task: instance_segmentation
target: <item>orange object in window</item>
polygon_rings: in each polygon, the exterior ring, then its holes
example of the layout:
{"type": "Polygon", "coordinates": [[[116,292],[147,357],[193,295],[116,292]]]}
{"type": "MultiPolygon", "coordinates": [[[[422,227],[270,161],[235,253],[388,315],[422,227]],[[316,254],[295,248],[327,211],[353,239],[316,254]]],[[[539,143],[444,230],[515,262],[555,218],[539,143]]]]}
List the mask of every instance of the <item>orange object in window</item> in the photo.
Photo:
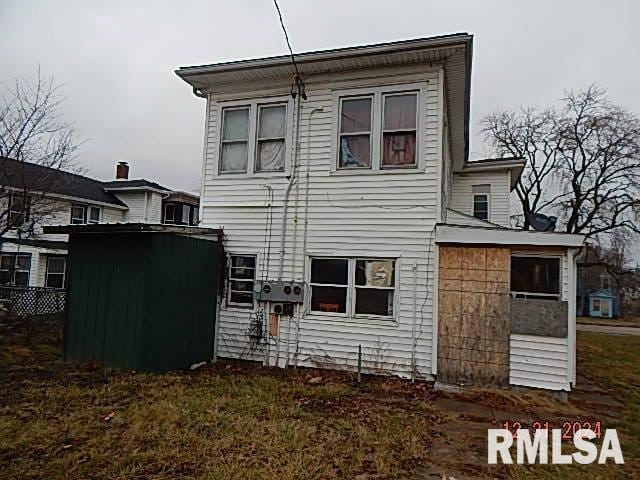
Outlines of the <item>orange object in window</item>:
{"type": "Polygon", "coordinates": [[[339,304],[331,303],[320,303],[319,306],[320,306],[320,310],[324,312],[339,312],[340,305],[339,304]]]}

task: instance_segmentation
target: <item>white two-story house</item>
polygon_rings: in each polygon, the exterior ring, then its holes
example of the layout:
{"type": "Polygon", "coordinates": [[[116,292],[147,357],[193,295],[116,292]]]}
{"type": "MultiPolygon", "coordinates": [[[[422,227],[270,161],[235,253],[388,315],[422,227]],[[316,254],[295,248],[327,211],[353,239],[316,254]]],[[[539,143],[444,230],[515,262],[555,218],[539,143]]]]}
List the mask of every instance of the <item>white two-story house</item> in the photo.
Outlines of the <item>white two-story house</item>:
{"type": "Polygon", "coordinates": [[[42,230],[43,226],[53,225],[108,223],[137,223],[197,225],[199,216],[199,196],[190,193],[174,191],[150,181],[141,179],[129,180],[129,165],[122,161],[117,165],[115,181],[103,182],[87,177],[37,165],[0,157],[1,184],[0,209],[2,222],[9,227],[0,239],[0,286],[64,288],[66,280],[67,234],[45,234],[42,230]]]}
{"type": "Polygon", "coordinates": [[[268,365],[337,368],[389,374],[448,383],[511,384],[567,391],[575,381],[575,253],[583,238],[551,232],[511,230],[509,196],[525,164],[519,159],[468,161],[472,39],[468,33],[429,38],[299,54],[296,59],[303,85],[295,80],[296,72],[289,55],[181,68],[176,72],[207,105],[201,199],[201,225],[224,229],[228,259],[226,291],[216,324],[216,356],[261,361],[268,365]]]}

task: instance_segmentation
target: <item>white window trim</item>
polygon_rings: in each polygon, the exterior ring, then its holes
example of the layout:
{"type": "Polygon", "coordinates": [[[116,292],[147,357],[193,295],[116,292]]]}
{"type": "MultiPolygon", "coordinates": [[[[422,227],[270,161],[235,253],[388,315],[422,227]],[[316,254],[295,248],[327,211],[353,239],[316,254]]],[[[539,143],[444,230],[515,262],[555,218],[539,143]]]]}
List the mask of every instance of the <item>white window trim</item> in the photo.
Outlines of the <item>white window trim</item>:
{"type": "Polygon", "coordinates": [[[217,177],[245,177],[260,178],[283,177],[289,174],[292,155],[292,139],[294,119],[293,102],[290,96],[275,96],[231,101],[222,101],[217,103],[216,122],[217,153],[214,163],[213,175],[217,177]],[[283,170],[273,171],[257,171],[257,133],[259,106],[285,105],[286,111],[285,154],[283,170]],[[244,107],[249,109],[248,155],[246,172],[221,172],[222,150],[223,110],[228,109],[239,109],[244,107]]]}
{"type": "Polygon", "coordinates": [[[345,88],[333,90],[332,143],[330,169],[331,175],[357,175],[415,173],[426,170],[426,163],[424,149],[424,140],[426,136],[426,108],[425,104],[427,85],[427,80],[423,82],[392,84],[381,86],[374,86],[363,88],[345,88]],[[416,112],[417,116],[416,133],[416,166],[404,166],[393,167],[389,166],[382,168],[382,152],[383,144],[382,127],[383,117],[382,100],[384,95],[402,94],[403,93],[417,93],[417,105],[416,112]],[[373,117],[371,147],[371,168],[362,167],[356,168],[338,168],[340,147],[340,130],[341,102],[343,98],[373,96],[372,113],[373,117]]]}
{"type": "Polygon", "coordinates": [[[260,255],[251,251],[234,251],[232,252],[228,252],[228,258],[226,286],[224,309],[228,311],[249,312],[255,311],[257,302],[256,298],[255,285],[260,279],[260,272],[259,268],[260,264],[260,255]],[[230,278],[232,264],[231,259],[232,256],[252,256],[255,258],[254,279],[254,290],[252,293],[253,301],[251,305],[248,304],[236,303],[230,301],[230,288],[229,288],[231,277],[230,278]]]}
{"type": "Polygon", "coordinates": [[[491,192],[478,192],[476,193],[472,193],[471,206],[471,215],[475,218],[480,220],[489,221],[491,220],[491,192]],[[487,219],[480,219],[475,216],[475,200],[476,196],[487,196],[487,219]]]}
{"type": "MultiPolygon", "coordinates": [[[[306,260],[307,265],[306,282],[309,287],[305,300],[305,314],[320,319],[325,318],[346,321],[379,321],[383,324],[396,324],[398,320],[398,311],[400,292],[400,281],[401,259],[399,256],[380,255],[342,256],[318,255],[309,255],[306,260]],[[356,291],[355,280],[355,268],[357,260],[390,260],[394,261],[394,286],[386,288],[380,287],[381,290],[394,290],[393,307],[393,316],[363,314],[355,314],[356,291]],[[346,312],[342,313],[317,311],[311,310],[311,286],[315,285],[326,286],[332,286],[344,288],[346,285],[319,284],[311,283],[311,264],[313,259],[347,260],[348,264],[348,274],[346,306],[346,312]]],[[[368,288],[378,288],[376,287],[365,287],[368,288]]]]}
{"type": "Polygon", "coordinates": [[[593,312],[597,312],[602,313],[601,306],[601,299],[597,298],[592,298],[591,303],[592,301],[591,309],[593,312]],[[597,301],[598,308],[596,308],[596,303],[597,301]]]}
{"type": "Polygon", "coordinates": [[[511,258],[516,257],[528,257],[544,259],[544,258],[553,259],[557,259],[559,262],[559,294],[553,294],[529,292],[512,291],[510,283],[510,293],[512,297],[519,295],[523,295],[527,298],[527,296],[533,296],[555,298],[559,301],[563,301],[564,297],[564,286],[563,282],[564,278],[564,264],[563,266],[564,259],[564,255],[556,255],[528,253],[521,253],[517,252],[511,254],[511,258]]]}
{"type": "Polygon", "coordinates": [[[98,224],[102,222],[102,208],[98,206],[93,205],[89,205],[87,208],[87,214],[86,222],[89,224],[98,224]],[[97,209],[98,211],[98,220],[96,221],[91,220],[91,210],[93,209],[97,209]]]}
{"type": "Polygon", "coordinates": [[[70,223],[78,225],[87,223],[88,207],[88,205],[75,203],[72,203],[71,206],[70,219],[70,223]],[[83,210],[83,216],[82,221],[78,223],[78,222],[74,223],[74,219],[79,219],[76,217],[74,217],[74,208],[82,208],[83,210]]]}
{"type": "MultiPolygon", "coordinates": [[[[9,256],[14,257],[14,262],[13,275],[12,282],[7,284],[1,284],[7,286],[15,286],[15,276],[16,272],[27,272],[27,287],[31,285],[32,272],[31,271],[33,267],[33,255],[30,253],[8,252],[2,252],[0,255],[0,261],[3,256],[9,256]],[[18,257],[29,257],[29,268],[26,270],[17,268],[18,262],[18,257]]],[[[10,271],[3,269],[0,267],[0,271],[10,271]]]]}
{"type": "Polygon", "coordinates": [[[49,275],[62,275],[62,289],[65,289],[66,276],[67,258],[63,256],[47,256],[45,266],[45,282],[44,286],[48,288],[57,288],[55,287],[48,287],[48,281],[49,275]],[[52,273],[49,270],[49,261],[54,258],[57,259],[62,259],[64,262],[64,267],[63,272],[59,273],[58,272],[52,273]]]}

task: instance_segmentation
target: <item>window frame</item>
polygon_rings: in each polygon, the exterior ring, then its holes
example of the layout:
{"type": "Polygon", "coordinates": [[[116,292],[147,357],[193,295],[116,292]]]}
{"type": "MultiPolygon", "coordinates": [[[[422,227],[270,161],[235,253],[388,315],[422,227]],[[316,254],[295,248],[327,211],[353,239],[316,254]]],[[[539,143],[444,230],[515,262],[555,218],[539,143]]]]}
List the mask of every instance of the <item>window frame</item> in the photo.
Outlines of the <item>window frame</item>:
{"type": "Polygon", "coordinates": [[[383,92],[381,95],[381,99],[382,103],[380,116],[381,120],[380,131],[380,164],[379,168],[384,170],[409,169],[414,169],[418,167],[419,147],[418,137],[419,138],[418,132],[420,113],[420,96],[419,91],[401,91],[399,92],[383,92]],[[385,130],[384,122],[385,106],[387,97],[408,95],[412,94],[416,96],[416,121],[414,129],[403,129],[385,130]],[[413,164],[409,165],[389,165],[385,166],[383,163],[384,159],[384,133],[406,133],[408,132],[415,132],[416,141],[415,160],[413,164]]]}
{"type": "Polygon", "coordinates": [[[511,279],[509,285],[511,297],[518,298],[525,298],[545,297],[545,299],[554,299],[558,301],[563,301],[564,296],[563,283],[563,263],[564,259],[562,255],[549,255],[551,254],[544,255],[540,254],[512,253],[511,258],[515,257],[545,259],[553,259],[558,260],[559,264],[558,273],[558,294],[541,293],[516,291],[512,290],[511,279]]]}
{"type": "Polygon", "coordinates": [[[214,177],[231,175],[243,177],[266,178],[288,176],[290,169],[290,158],[292,150],[292,127],[294,120],[293,115],[292,100],[290,96],[277,95],[272,97],[266,97],[237,100],[221,100],[217,102],[216,126],[217,152],[213,172],[214,177]],[[275,106],[284,105],[286,109],[286,122],[284,166],[283,170],[257,171],[257,165],[258,120],[259,106],[275,106]],[[224,124],[224,110],[249,108],[248,143],[248,158],[246,172],[221,172],[223,143],[222,138],[224,124]]]}
{"type": "Polygon", "coordinates": [[[67,260],[66,256],[58,255],[47,255],[46,259],[45,270],[45,281],[44,286],[47,288],[66,289],[66,276],[67,260]],[[64,268],[62,273],[58,272],[51,273],[49,270],[49,261],[52,259],[60,259],[64,261],[64,268]],[[48,283],[49,283],[49,275],[62,275],[62,287],[49,287],[48,283]]]}
{"type": "Polygon", "coordinates": [[[609,290],[611,287],[611,281],[609,276],[607,275],[601,275],[601,289],[605,290],[609,290]],[[605,285],[605,280],[606,282],[606,288],[605,285]]]}
{"type": "Polygon", "coordinates": [[[223,106],[221,109],[221,119],[219,132],[219,146],[218,175],[231,175],[244,174],[248,173],[250,164],[251,152],[250,146],[251,140],[251,134],[252,110],[250,105],[239,105],[235,106],[223,106]],[[248,110],[247,119],[248,117],[247,136],[246,140],[224,140],[224,131],[225,113],[229,111],[237,111],[240,110],[248,110]],[[244,171],[223,171],[222,168],[223,164],[222,159],[224,144],[233,144],[246,143],[247,147],[247,162],[244,171]]]}
{"type": "Polygon", "coordinates": [[[393,323],[397,323],[399,288],[400,282],[401,260],[400,256],[380,255],[358,255],[338,256],[316,255],[311,254],[307,258],[307,270],[306,281],[309,286],[307,298],[305,300],[305,313],[320,317],[326,317],[348,321],[380,321],[386,324],[393,323]],[[355,310],[356,304],[356,291],[358,286],[355,285],[356,262],[360,260],[379,261],[394,261],[394,280],[393,287],[375,287],[359,286],[361,288],[372,288],[384,290],[394,290],[392,309],[393,314],[389,316],[385,315],[363,314],[357,314],[355,310]],[[327,286],[344,287],[344,285],[321,284],[311,283],[311,277],[312,263],[314,259],[325,260],[345,260],[348,262],[347,275],[348,275],[347,282],[346,313],[316,311],[311,309],[311,286],[327,286]]]}
{"type": "Polygon", "coordinates": [[[82,225],[87,223],[88,205],[75,203],[71,203],[70,220],[70,224],[75,225],[82,225]],[[74,208],[82,208],[83,212],[82,222],[74,222],[74,218],[78,218],[79,217],[74,217],[74,208]]]}
{"type": "Polygon", "coordinates": [[[258,174],[269,173],[279,173],[284,172],[286,164],[288,150],[287,145],[287,135],[289,131],[288,114],[288,102],[273,102],[269,103],[260,103],[256,104],[255,152],[253,161],[254,163],[253,171],[258,174]],[[260,113],[263,108],[276,107],[279,106],[283,106],[285,110],[285,131],[283,137],[266,137],[262,138],[259,136],[260,130],[260,113]],[[261,141],[274,141],[276,140],[280,140],[284,142],[284,155],[282,168],[274,170],[262,170],[258,169],[259,151],[259,146],[261,141]]]}
{"type": "Polygon", "coordinates": [[[86,223],[89,224],[97,224],[101,223],[102,219],[102,208],[98,206],[93,205],[89,205],[87,208],[87,212],[86,223]],[[97,221],[91,219],[91,215],[92,211],[94,211],[97,210],[98,212],[98,217],[97,221]]]}
{"type": "Polygon", "coordinates": [[[425,154],[422,150],[424,138],[426,137],[426,109],[424,102],[428,82],[424,80],[411,83],[404,82],[396,84],[377,85],[368,87],[342,88],[333,90],[332,152],[330,172],[332,175],[375,174],[384,174],[417,173],[425,170],[425,154]],[[383,96],[416,93],[416,161],[415,165],[403,166],[382,166],[383,144],[383,123],[384,119],[383,96]],[[369,95],[373,97],[372,116],[371,168],[357,167],[351,167],[343,168],[339,167],[341,99],[346,98],[363,97],[369,95]]]}
{"type": "Polygon", "coordinates": [[[6,271],[7,272],[12,272],[11,282],[4,284],[0,283],[0,285],[9,286],[14,286],[25,287],[22,285],[16,285],[15,278],[16,272],[27,272],[27,282],[26,287],[30,287],[32,263],[33,257],[31,253],[6,252],[2,252],[0,255],[0,272],[6,271]],[[13,267],[11,270],[3,269],[2,266],[2,257],[13,257],[13,267]],[[29,260],[29,268],[25,270],[25,269],[17,269],[18,261],[18,257],[27,257],[29,260]]]}
{"type": "Polygon", "coordinates": [[[349,95],[339,97],[338,105],[337,148],[336,169],[341,171],[358,170],[373,170],[374,147],[373,143],[375,127],[375,96],[372,94],[360,94],[358,95],[349,95]],[[344,134],[341,130],[342,126],[342,106],[344,101],[355,100],[359,99],[371,99],[370,121],[371,125],[369,131],[348,132],[344,134]],[[344,167],[340,167],[340,157],[342,137],[347,136],[362,136],[366,134],[369,136],[369,145],[370,153],[369,166],[365,167],[356,167],[358,166],[344,167]]]}
{"type": "Polygon", "coordinates": [[[31,201],[31,197],[28,195],[24,196],[21,192],[11,192],[8,196],[8,202],[9,202],[6,219],[7,223],[11,229],[15,229],[20,228],[21,224],[14,223],[14,218],[23,215],[23,220],[22,224],[29,222],[30,218],[31,201]],[[17,211],[13,209],[14,203],[14,197],[21,197],[21,201],[24,197],[26,200],[21,211],[17,211]]]}
{"type": "Polygon", "coordinates": [[[235,309],[243,311],[255,310],[256,302],[256,297],[255,286],[259,280],[259,255],[252,252],[229,252],[228,255],[227,276],[226,281],[225,304],[225,309],[235,309]],[[236,279],[232,277],[232,266],[233,264],[232,257],[254,257],[254,276],[253,280],[246,279],[236,279]],[[251,304],[234,302],[231,299],[231,281],[252,281],[254,284],[254,288],[252,291],[252,300],[251,304]]]}
{"type": "Polygon", "coordinates": [[[491,194],[488,192],[473,192],[472,195],[472,205],[471,212],[473,217],[479,220],[486,221],[490,221],[491,215],[491,194]],[[481,196],[486,197],[486,202],[487,208],[486,210],[487,214],[486,218],[481,218],[476,215],[476,198],[481,196]]]}
{"type": "Polygon", "coordinates": [[[175,215],[176,203],[172,202],[165,202],[163,206],[163,224],[174,225],[175,223],[175,215]],[[168,207],[172,207],[173,209],[171,221],[167,221],[167,209],[168,207]]]}

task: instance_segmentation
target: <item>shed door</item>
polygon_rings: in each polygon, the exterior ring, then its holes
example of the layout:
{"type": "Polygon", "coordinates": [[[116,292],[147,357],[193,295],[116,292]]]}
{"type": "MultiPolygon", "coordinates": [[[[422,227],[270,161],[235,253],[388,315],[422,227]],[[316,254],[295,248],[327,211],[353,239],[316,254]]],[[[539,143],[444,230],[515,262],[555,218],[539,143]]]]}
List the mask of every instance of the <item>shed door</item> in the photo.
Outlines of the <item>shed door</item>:
{"type": "Polygon", "coordinates": [[[603,317],[609,317],[610,315],[609,311],[610,311],[609,305],[609,300],[605,300],[601,302],[601,313],[603,317]]]}
{"type": "Polygon", "coordinates": [[[510,288],[510,248],[491,248],[447,246],[440,247],[439,266],[438,375],[438,380],[445,383],[506,386],[509,382],[510,288]]]}

